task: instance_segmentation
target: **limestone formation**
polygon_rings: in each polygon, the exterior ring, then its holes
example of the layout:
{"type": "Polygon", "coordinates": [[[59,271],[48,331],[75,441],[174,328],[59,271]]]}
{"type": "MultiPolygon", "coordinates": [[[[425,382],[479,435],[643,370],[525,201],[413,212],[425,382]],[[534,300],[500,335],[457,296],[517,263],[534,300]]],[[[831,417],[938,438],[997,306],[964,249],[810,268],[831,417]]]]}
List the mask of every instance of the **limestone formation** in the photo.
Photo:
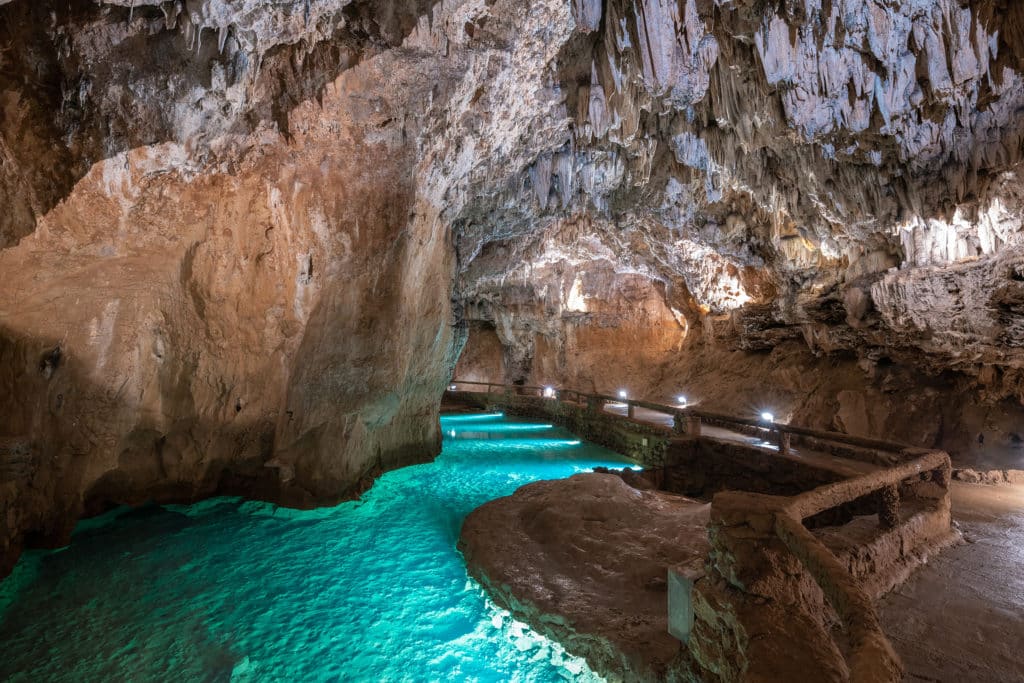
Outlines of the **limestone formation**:
{"type": "Polygon", "coordinates": [[[61,544],[77,518],[109,504],[239,493],[296,505],[324,504],[356,493],[383,469],[427,458],[438,449],[437,404],[468,334],[478,362],[464,367],[479,377],[607,387],[626,380],[659,401],[684,391],[737,408],[778,400],[777,412],[810,424],[867,433],[897,429],[899,438],[971,452],[980,437],[1015,458],[1024,381],[1021,264],[1024,5],[1008,0],[812,0],[768,3],[751,0],[439,0],[279,0],[0,0],[0,442],[0,571],[9,568],[23,544],[61,544]]]}

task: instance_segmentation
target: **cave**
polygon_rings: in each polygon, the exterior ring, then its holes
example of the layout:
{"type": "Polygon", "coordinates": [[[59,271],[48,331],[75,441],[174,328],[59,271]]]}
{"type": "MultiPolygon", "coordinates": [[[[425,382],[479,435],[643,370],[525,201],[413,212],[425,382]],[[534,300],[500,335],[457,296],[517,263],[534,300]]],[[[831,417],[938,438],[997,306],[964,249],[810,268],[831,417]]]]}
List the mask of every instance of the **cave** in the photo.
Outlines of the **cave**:
{"type": "Polygon", "coordinates": [[[996,0],[0,0],[0,650],[0,679],[15,681],[185,680],[508,681],[1024,681],[1024,300],[1024,2],[996,0]]]}

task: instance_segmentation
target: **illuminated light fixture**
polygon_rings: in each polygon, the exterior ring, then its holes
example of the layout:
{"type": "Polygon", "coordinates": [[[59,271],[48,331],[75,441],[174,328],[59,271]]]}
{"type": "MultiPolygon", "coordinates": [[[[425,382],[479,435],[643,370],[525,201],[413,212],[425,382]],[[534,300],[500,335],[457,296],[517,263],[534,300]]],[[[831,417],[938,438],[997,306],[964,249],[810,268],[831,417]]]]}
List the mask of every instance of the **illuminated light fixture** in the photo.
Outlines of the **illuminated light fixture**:
{"type": "Polygon", "coordinates": [[[618,397],[623,400],[627,399],[628,394],[626,390],[619,390],[618,393],[618,397]]]}
{"type": "Polygon", "coordinates": [[[555,392],[554,388],[550,386],[546,386],[543,390],[543,396],[546,398],[552,398],[555,396],[555,392]]]}
{"type": "Polygon", "coordinates": [[[677,403],[682,406],[688,405],[687,404],[687,400],[686,396],[680,394],[677,398],[677,403]]]}
{"type": "Polygon", "coordinates": [[[457,386],[456,384],[452,384],[450,385],[449,386],[449,391],[455,391],[457,390],[457,386]]]}
{"type": "Polygon", "coordinates": [[[455,437],[456,436],[456,432],[453,428],[451,431],[450,429],[450,435],[451,437],[455,437]]]}
{"type": "Polygon", "coordinates": [[[773,414],[770,412],[765,411],[760,414],[761,420],[768,422],[774,422],[775,418],[773,414]]]}

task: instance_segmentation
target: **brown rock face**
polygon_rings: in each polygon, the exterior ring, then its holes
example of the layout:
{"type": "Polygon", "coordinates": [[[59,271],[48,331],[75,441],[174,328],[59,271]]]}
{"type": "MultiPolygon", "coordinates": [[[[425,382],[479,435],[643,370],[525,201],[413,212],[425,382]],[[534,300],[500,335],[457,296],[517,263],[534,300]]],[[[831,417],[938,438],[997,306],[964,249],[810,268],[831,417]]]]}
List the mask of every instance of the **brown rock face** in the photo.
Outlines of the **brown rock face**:
{"type": "Polygon", "coordinates": [[[326,504],[361,491],[382,470],[432,457],[439,449],[438,400],[461,347],[462,332],[453,324],[450,293],[455,264],[449,213],[460,209],[476,146],[503,145],[491,156],[530,154],[502,142],[498,117],[473,112],[481,100],[501,113],[543,110],[489,82],[495,67],[531,83],[557,48],[537,42],[561,9],[495,7],[513,41],[499,45],[470,29],[484,9],[454,4],[428,15],[428,6],[290,2],[280,3],[73,3],[51,8],[20,1],[0,6],[7,44],[1,52],[0,196],[11,200],[0,227],[0,450],[0,573],[9,568],[24,543],[62,544],[78,516],[112,503],[193,499],[221,492],[257,496],[291,505],[326,504]]]}
{"type": "MultiPolygon", "coordinates": [[[[0,287],[7,363],[3,395],[4,432],[28,444],[34,466],[13,495],[15,529],[46,510],[22,499],[27,488],[42,500],[65,500],[71,522],[82,507],[155,499],[189,499],[217,492],[238,492],[302,506],[329,502],[351,493],[373,472],[431,456],[439,447],[436,398],[445,380],[453,341],[446,297],[452,261],[444,227],[416,199],[407,148],[391,139],[366,140],[360,123],[323,120],[319,106],[291,114],[297,130],[288,144],[276,133],[228,170],[181,168],[189,156],[178,143],[151,145],[99,163],[77,183],[71,195],[39,220],[33,233],[0,254],[0,269],[9,274],[0,287]],[[343,164],[332,155],[335,144],[347,150],[343,164]]],[[[360,90],[358,70],[341,75],[322,106],[348,110],[350,90],[360,90]]]]}
{"type": "Polygon", "coordinates": [[[777,3],[699,0],[677,2],[336,0],[119,0],[54,2],[0,1],[0,422],[0,568],[10,565],[23,542],[60,542],[80,512],[112,502],[183,499],[230,491],[306,506],[358,492],[378,470],[429,457],[438,448],[437,403],[470,328],[494,331],[466,367],[480,376],[618,389],[663,400],[681,393],[734,410],[770,401],[777,412],[814,425],[865,431],[976,450],[979,436],[1016,457],[1022,388],[1021,271],[1024,8],[1003,0],[928,0],[777,3]]]}

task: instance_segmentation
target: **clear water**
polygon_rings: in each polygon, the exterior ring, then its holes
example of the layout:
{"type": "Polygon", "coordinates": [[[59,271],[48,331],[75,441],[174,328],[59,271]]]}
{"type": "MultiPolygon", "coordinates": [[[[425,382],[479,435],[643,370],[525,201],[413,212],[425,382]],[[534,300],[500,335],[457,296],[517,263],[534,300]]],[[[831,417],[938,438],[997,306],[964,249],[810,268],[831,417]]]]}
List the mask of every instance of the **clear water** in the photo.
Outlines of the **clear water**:
{"type": "Polygon", "coordinates": [[[0,587],[0,681],[550,681],[595,679],[585,665],[494,606],[467,574],[456,544],[462,520],[474,508],[534,480],[560,478],[598,466],[625,467],[622,456],[579,440],[564,430],[492,416],[443,416],[444,447],[437,461],[384,474],[362,500],[316,511],[302,512],[224,497],[195,505],[122,509],[81,524],[66,550],[26,553],[13,574],[0,587]]]}

